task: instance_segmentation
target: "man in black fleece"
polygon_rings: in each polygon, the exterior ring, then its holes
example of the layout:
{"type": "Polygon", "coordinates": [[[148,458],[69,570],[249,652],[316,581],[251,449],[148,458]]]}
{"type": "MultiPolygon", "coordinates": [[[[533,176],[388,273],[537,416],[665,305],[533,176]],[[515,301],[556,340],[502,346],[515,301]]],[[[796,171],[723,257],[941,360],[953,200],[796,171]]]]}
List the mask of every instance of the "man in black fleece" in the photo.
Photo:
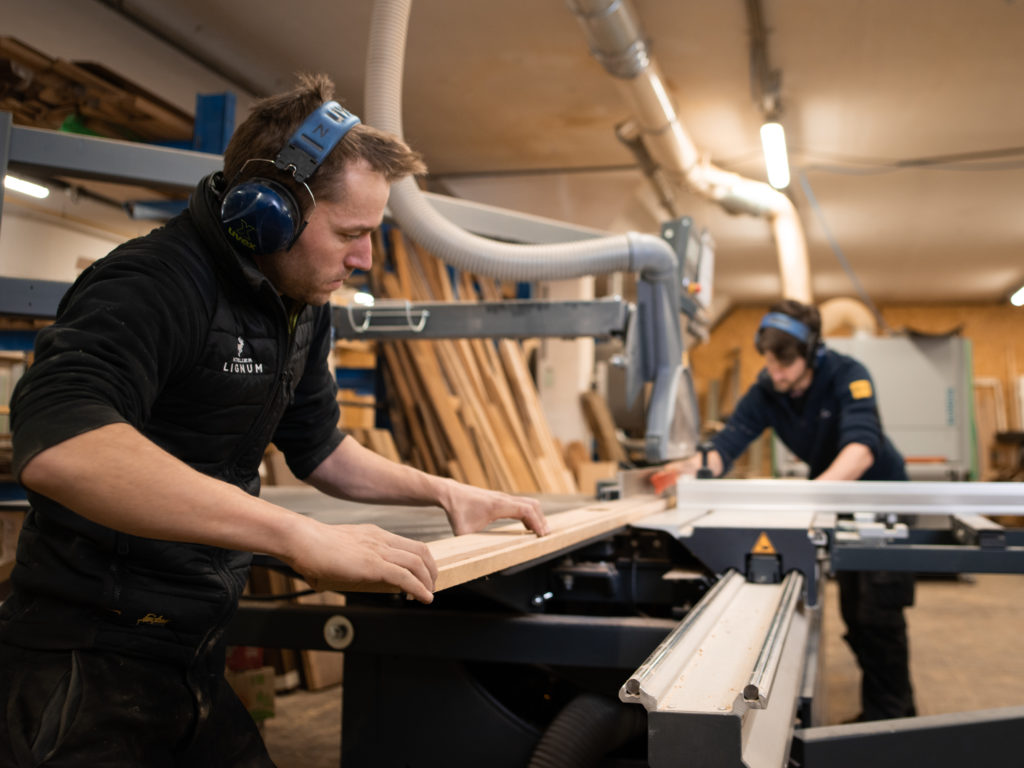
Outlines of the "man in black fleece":
{"type": "Polygon", "coordinates": [[[497,518],[518,519],[540,536],[548,531],[537,501],[466,486],[387,461],[337,431],[336,383],[326,361],[331,342],[329,298],[354,270],[371,267],[370,234],[380,225],[392,181],[426,172],[420,157],[396,137],[364,125],[330,98],[334,87],[324,76],[304,76],[295,90],[259,102],[231,139],[221,172],[200,181],[185,212],[150,234],[122,245],[84,272],[63,299],[54,325],[38,333],[35,362],[21,380],[13,398],[14,468],[31,504],[19,542],[11,596],[0,608],[0,766],[271,766],[252,720],[224,682],[224,632],[246,581],[253,551],[275,555],[316,588],[342,582],[386,582],[429,604],[437,569],[426,546],[370,525],[325,525],[259,498],[259,463],[270,441],[282,450],[294,474],[331,496],[366,502],[443,507],[456,534],[479,530],[497,518]]]}

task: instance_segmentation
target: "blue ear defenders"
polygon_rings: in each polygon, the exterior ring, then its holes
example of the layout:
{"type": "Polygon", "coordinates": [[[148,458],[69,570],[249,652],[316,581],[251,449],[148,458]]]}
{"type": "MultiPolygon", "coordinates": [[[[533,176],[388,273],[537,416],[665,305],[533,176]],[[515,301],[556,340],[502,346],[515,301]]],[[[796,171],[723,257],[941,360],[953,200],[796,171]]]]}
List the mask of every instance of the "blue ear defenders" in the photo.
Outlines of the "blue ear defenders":
{"type": "Polygon", "coordinates": [[[822,351],[819,337],[806,324],[787,314],[779,312],[769,312],[762,319],[755,337],[755,343],[759,345],[761,332],[765,328],[774,328],[788,334],[807,346],[807,355],[805,359],[809,367],[813,367],[817,357],[822,351]]]}
{"type": "MultiPolygon", "coordinates": [[[[228,189],[221,202],[221,221],[228,236],[237,246],[254,255],[266,255],[290,248],[298,238],[305,225],[301,207],[292,194],[283,184],[266,178],[254,177],[228,189]]],[[[361,120],[334,101],[329,101],[310,114],[293,134],[274,160],[250,159],[245,165],[253,162],[272,163],[277,169],[290,173],[297,183],[304,186],[315,206],[315,200],[306,182],[343,138],[361,120]]]]}

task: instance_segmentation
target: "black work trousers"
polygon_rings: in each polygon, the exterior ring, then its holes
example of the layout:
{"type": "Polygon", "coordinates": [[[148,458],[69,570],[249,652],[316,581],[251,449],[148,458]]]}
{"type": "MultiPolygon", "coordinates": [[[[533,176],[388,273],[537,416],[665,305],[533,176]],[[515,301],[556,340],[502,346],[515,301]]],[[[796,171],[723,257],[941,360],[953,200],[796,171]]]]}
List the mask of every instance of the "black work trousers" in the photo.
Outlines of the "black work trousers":
{"type": "Polygon", "coordinates": [[[199,674],[161,663],[113,653],[86,650],[58,651],[31,650],[0,645],[0,767],[5,768],[65,767],[116,768],[177,768],[194,767],[274,768],[255,723],[223,677],[222,669],[199,674]]]}
{"type": "Polygon", "coordinates": [[[909,648],[904,608],[913,604],[915,578],[912,573],[878,571],[874,572],[839,572],[837,576],[840,592],[841,613],[847,628],[845,639],[855,654],[862,673],[861,696],[862,711],[860,720],[874,720],[914,716],[916,711],[909,671],[909,648]]]}

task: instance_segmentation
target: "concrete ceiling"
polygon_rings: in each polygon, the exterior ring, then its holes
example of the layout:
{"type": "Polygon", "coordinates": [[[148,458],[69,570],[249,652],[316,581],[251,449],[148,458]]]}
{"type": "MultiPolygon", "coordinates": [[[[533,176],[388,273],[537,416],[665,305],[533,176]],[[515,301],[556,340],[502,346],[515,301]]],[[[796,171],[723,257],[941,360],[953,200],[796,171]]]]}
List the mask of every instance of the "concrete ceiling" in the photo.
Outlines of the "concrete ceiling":
{"type": "MultiPolygon", "coordinates": [[[[782,73],[781,97],[794,177],[790,193],[807,234],[815,299],[856,294],[855,286],[835,255],[838,246],[872,301],[1001,301],[1024,282],[1024,97],[1019,83],[1024,66],[1024,2],[1006,0],[763,0],[770,60],[782,73]],[[800,181],[803,176],[821,207],[814,209],[800,181]]],[[[606,230],[655,229],[657,212],[633,157],[615,138],[615,125],[630,117],[616,84],[589,53],[580,27],[564,1],[417,0],[413,5],[405,70],[405,137],[426,156],[433,186],[472,200],[606,230]]],[[[222,81],[238,93],[242,108],[254,97],[290,87],[294,71],[326,71],[348,107],[360,113],[371,1],[270,0],[13,0],[8,33],[54,57],[96,60],[190,111],[195,93],[222,81]],[[174,48],[182,66],[157,65],[153,51],[174,48]]],[[[698,147],[718,166],[764,180],[758,133],[761,114],[751,95],[748,23],[743,0],[633,0],[680,116],[698,147]]],[[[771,301],[780,295],[775,252],[766,220],[728,214],[696,195],[689,195],[680,208],[711,233],[717,245],[715,293],[734,303],[771,301]]]]}

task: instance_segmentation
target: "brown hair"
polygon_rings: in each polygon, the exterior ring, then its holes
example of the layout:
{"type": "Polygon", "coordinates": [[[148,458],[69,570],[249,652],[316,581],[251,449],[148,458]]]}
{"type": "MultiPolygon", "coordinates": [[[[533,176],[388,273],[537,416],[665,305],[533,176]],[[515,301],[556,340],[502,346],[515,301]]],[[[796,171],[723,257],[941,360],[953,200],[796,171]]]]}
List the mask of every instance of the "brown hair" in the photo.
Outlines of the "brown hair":
{"type": "Polygon", "coordinates": [[[821,336],[821,320],[819,312],[814,306],[806,305],[791,299],[786,299],[771,306],[769,312],[785,314],[797,320],[810,330],[810,338],[805,343],[783,330],[772,327],[759,328],[754,342],[758,351],[763,355],[769,351],[784,365],[789,365],[799,358],[807,360],[809,365],[821,336]]]}
{"type": "MultiPolygon", "coordinates": [[[[321,105],[334,97],[334,83],[324,74],[299,74],[299,85],[292,90],[258,101],[234,133],[224,154],[224,175],[231,186],[254,176],[268,178],[282,184],[289,189],[307,216],[310,204],[309,196],[288,172],[279,170],[270,163],[245,163],[254,159],[272,161],[305,118],[321,105]]],[[[350,162],[363,160],[376,172],[381,174],[389,184],[407,176],[427,173],[421,155],[396,136],[360,122],[347,133],[307,182],[315,198],[336,201],[344,186],[337,182],[350,162]]]]}

